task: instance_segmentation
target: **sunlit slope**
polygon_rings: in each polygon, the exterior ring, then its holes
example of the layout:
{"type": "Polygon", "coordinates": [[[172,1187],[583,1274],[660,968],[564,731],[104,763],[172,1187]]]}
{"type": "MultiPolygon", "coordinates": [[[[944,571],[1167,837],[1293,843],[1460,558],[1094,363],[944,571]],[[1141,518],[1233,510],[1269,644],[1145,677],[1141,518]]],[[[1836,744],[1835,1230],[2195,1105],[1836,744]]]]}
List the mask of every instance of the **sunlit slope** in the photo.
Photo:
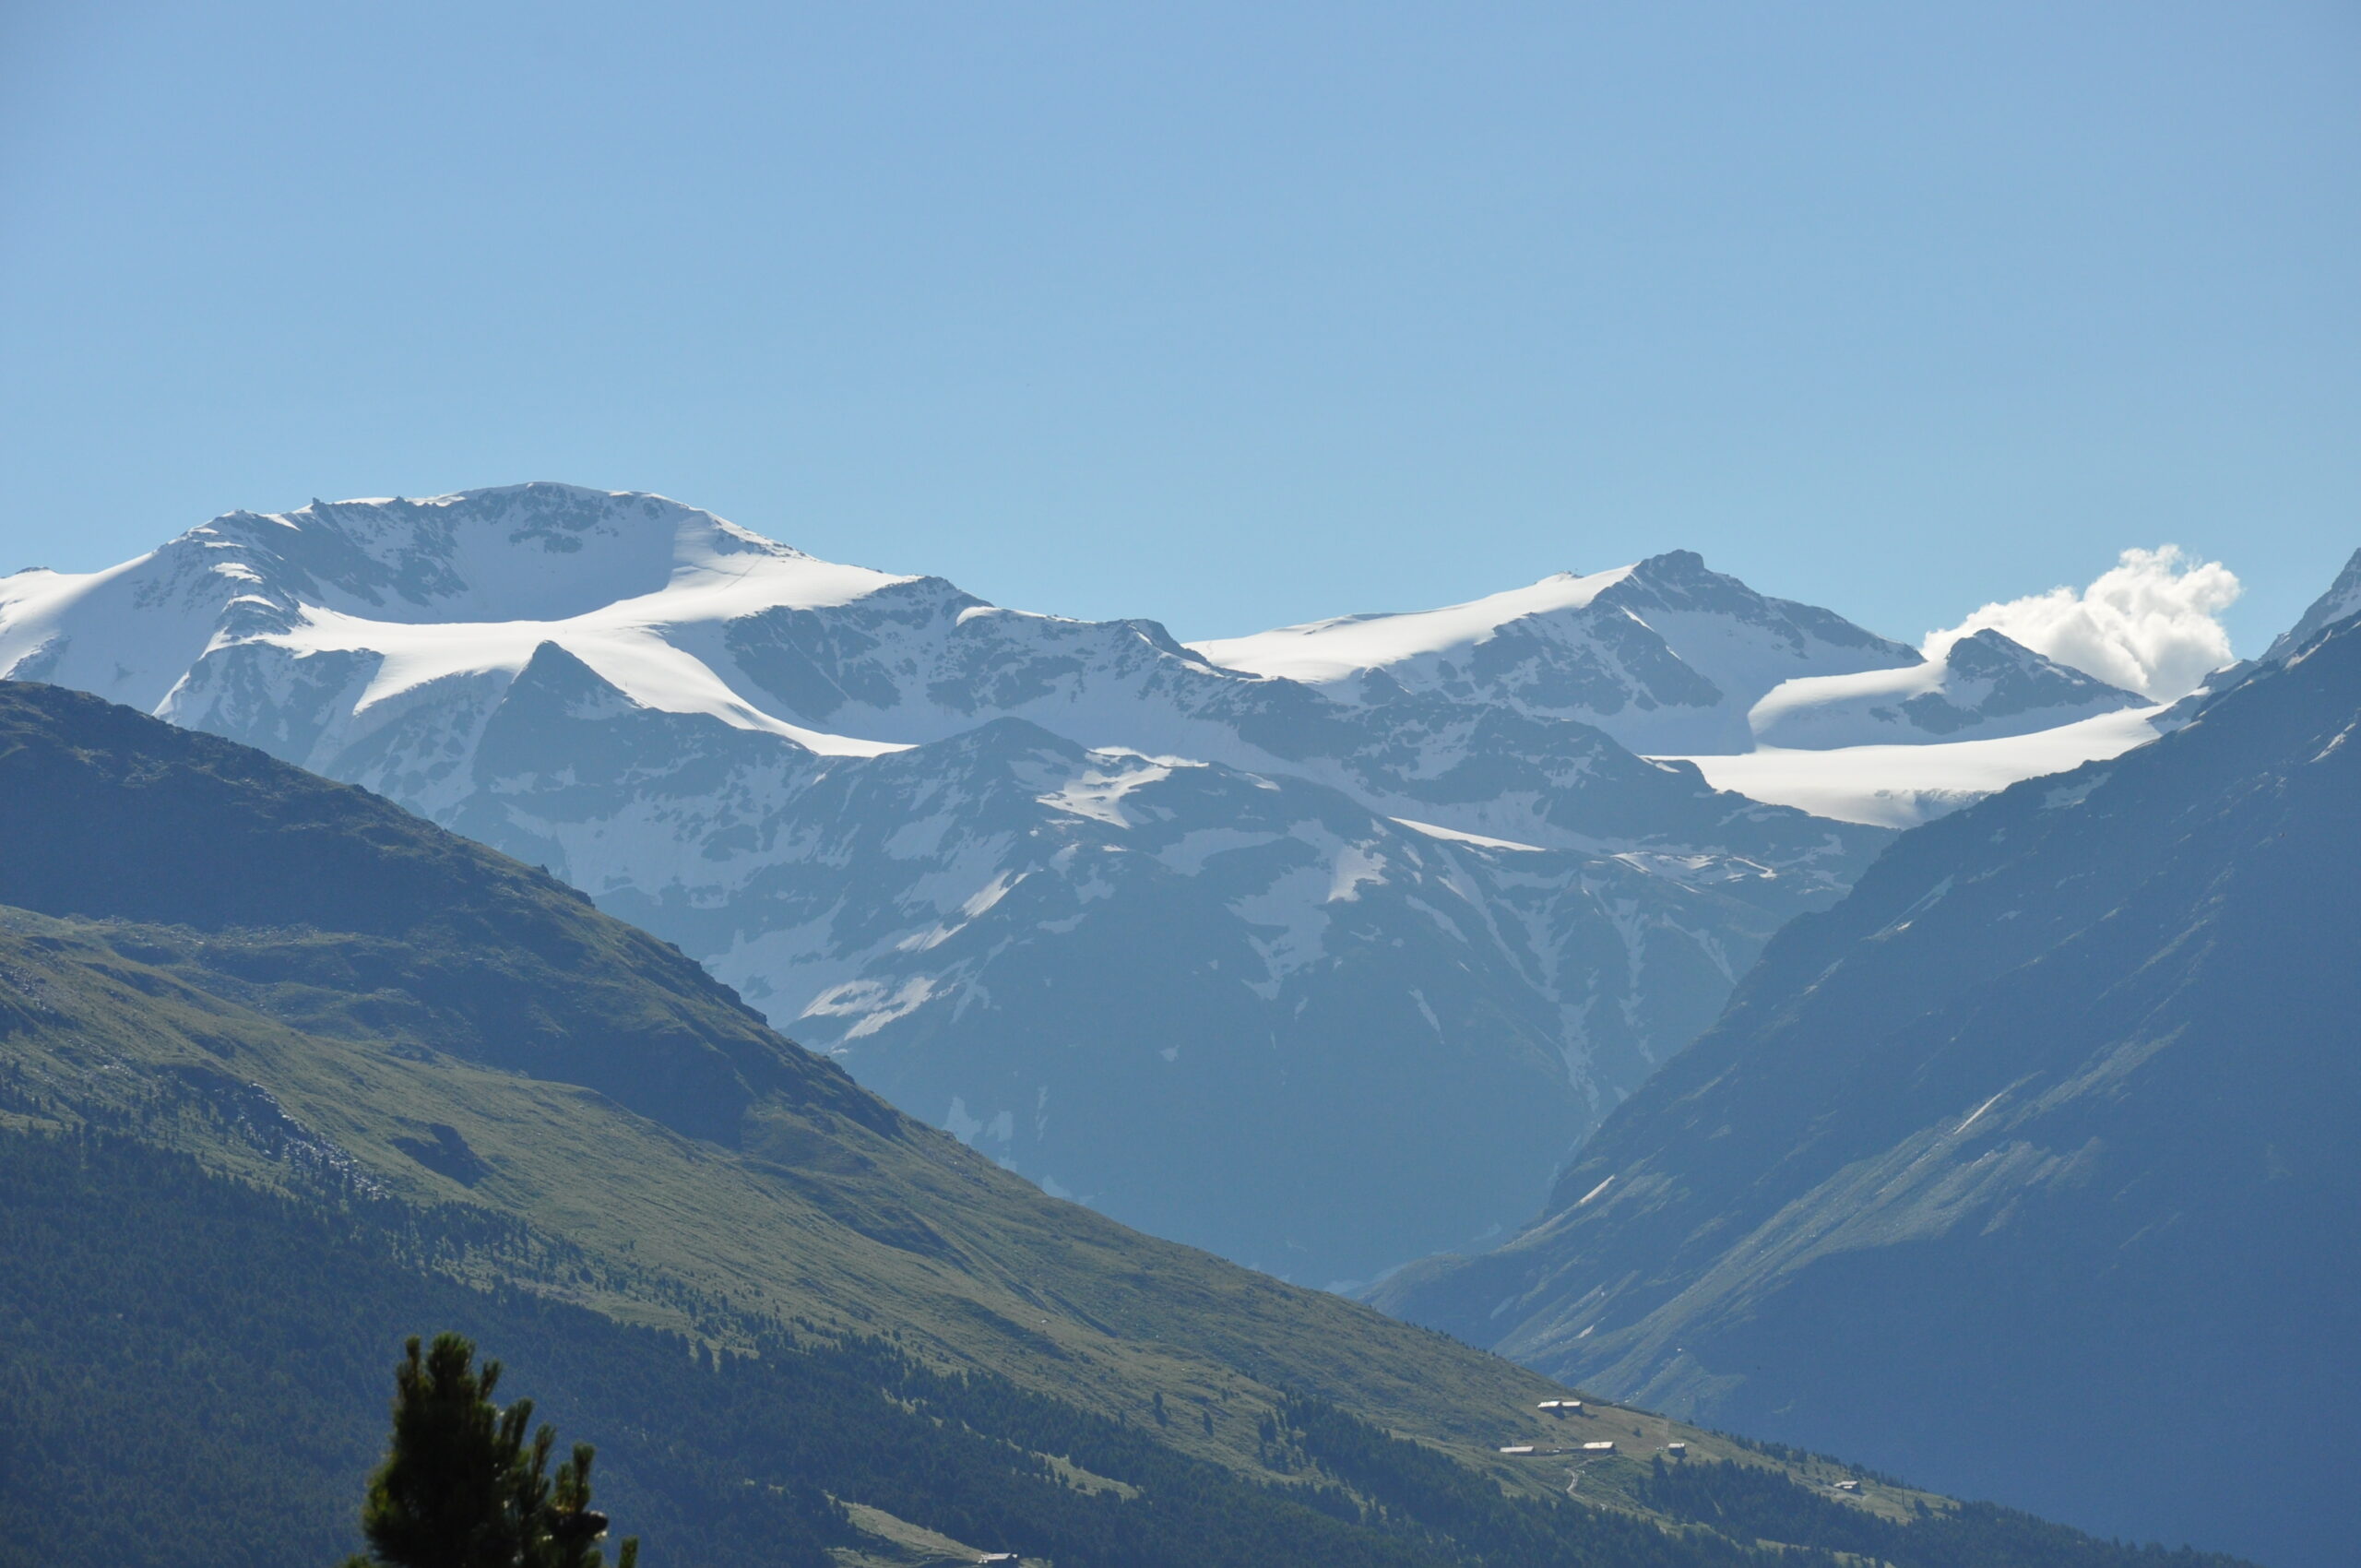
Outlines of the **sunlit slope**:
{"type": "MultiPolygon", "coordinates": [[[[28,1455],[71,1454],[76,1433],[153,1396],[208,1433],[192,1463],[277,1475],[279,1433],[232,1372],[281,1338],[353,1389],[397,1321],[448,1313],[546,1367],[567,1400],[626,1421],[637,1481],[694,1515],[708,1486],[813,1487],[966,1541],[985,1514],[1066,1564],[1145,1562],[1144,1541],[1213,1539],[1212,1520],[1259,1519],[1203,1561],[1239,1563],[1736,1562],[1754,1560],[1764,1520],[1801,1532],[1897,1530],[1888,1558],[1932,1566],[1995,1528],[2047,1530],[2037,1562],[2110,1563],[2106,1549],[2025,1520],[2011,1526],[1874,1479],[1841,1498],[1825,1484],[1845,1473],[1608,1405],[1553,1419],[1535,1407],[1564,1392],[1531,1372],[1425,1331],[1132,1231],[1046,1194],[901,1115],[763,1027],[693,965],[542,876],[355,790],[58,688],[0,687],[0,1116],[9,1138],[7,1289],[18,1390],[42,1420],[28,1455]],[[1738,1534],[1664,1535],[1652,1521],[1716,1518],[1723,1503],[1673,1496],[1651,1466],[1679,1442],[1700,1472],[1798,1479],[1738,1534]],[[692,1346],[753,1354],[708,1397],[667,1380],[692,1346]],[[621,1411],[567,1344],[605,1344],[647,1396],[621,1411]],[[921,1487],[893,1455],[931,1433],[967,1444],[921,1487]],[[852,1435],[797,1450],[786,1435],[818,1424],[852,1435]],[[996,1464],[1013,1467],[992,1509],[973,1490],[996,1464]],[[313,1262],[341,1257],[350,1287],[315,1278],[313,1262]],[[222,1336],[241,1341],[220,1371],[202,1370],[222,1336]],[[532,1313],[587,1312],[571,1330],[532,1313]],[[658,1482],[664,1454],[694,1472],[658,1482]]],[[[337,1453],[365,1452],[383,1393],[340,1403],[264,1361],[337,1453]]],[[[338,1477],[315,1466],[313,1491],[279,1505],[317,1524],[338,1477]]]]}
{"type": "MultiPolygon", "coordinates": [[[[30,1009],[10,1058],[67,1103],[130,1114],[151,1105],[156,1136],[223,1159],[268,1162],[218,1134],[257,1085],[329,1159],[349,1158],[391,1193],[490,1205],[764,1316],[908,1328],[943,1348],[1113,1410],[1149,1397],[1307,1378],[1429,1434],[1487,1442],[1502,1410],[1548,1395],[1542,1380],[1358,1307],[1144,1237],[1040,1191],[856,1087],[838,1069],[777,1038],[686,957],[597,911],[567,887],[358,790],[63,689],[0,683],[0,902],[65,920],[18,919],[10,965],[29,987],[0,1004],[30,1009]]],[[[624,1295],[616,1311],[661,1317],[660,1296],[624,1295]]]]}

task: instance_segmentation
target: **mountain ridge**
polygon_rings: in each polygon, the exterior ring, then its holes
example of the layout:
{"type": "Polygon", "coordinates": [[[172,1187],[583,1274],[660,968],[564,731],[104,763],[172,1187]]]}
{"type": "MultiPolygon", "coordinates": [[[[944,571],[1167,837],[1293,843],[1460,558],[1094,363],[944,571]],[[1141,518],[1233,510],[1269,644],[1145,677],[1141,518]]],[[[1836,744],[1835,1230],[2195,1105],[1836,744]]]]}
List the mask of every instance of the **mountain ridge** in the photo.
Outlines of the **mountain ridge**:
{"type": "Polygon", "coordinates": [[[1335,1298],[1290,1287],[1052,1199],[769,1032],[680,954],[614,921],[541,873],[258,753],[58,688],[0,681],[0,809],[24,853],[0,864],[0,898],[33,898],[56,913],[0,903],[0,1306],[14,1333],[0,1336],[0,1561],[70,1568],[183,1562],[190,1531],[221,1537],[207,1561],[282,1568],[350,1540],[352,1502],[383,1432],[384,1367],[401,1334],[455,1324],[474,1334],[574,1436],[599,1443],[603,1491],[673,1560],[809,1564],[928,1531],[1072,1564],[1476,1568],[1503,1562],[1720,1568],[1828,1557],[1867,1540],[1900,1568],[1936,1568],[2004,1542],[2037,1568],[2111,1568],[2154,1559],[1868,1476],[1840,1495],[1833,1462],[1765,1452],[1612,1404],[1552,1420],[1535,1403],[1563,1393],[1534,1374],[1335,1298]],[[620,1051],[549,1053],[482,1021],[612,1014],[620,1051]],[[1565,1420],[1614,1431],[1615,1457],[1584,1464],[1576,1500],[1561,1485],[1565,1420]],[[1698,1472],[1667,1493],[1645,1457],[1673,1451],[1698,1472]],[[733,1078],[682,1071],[727,1046],[733,1078]]]}
{"type": "Polygon", "coordinates": [[[2308,1455],[2338,1451],[2350,1428],[2353,1218],[2361,1175],[2339,1130],[2361,1107],[2348,1044],[2356,1008],[2353,732],[2361,714],[2361,622],[2343,619],[2210,697],[2157,743],[2058,778],[2028,781],[1898,839],[1843,903],[1783,929],[1717,1023],[1613,1115],[1567,1166],[1543,1218],[1493,1253],[1414,1265],[1371,1293],[1384,1305],[1567,1376],[1795,1442],[1839,1446],[2105,1529],[2131,1522],[2296,1563],[2330,1563],[2356,1524],[2339,1476],[2308,1455]],[[2187,1439],[2154,1412],[2160,1387],[2238,1400],[2198,1487],[2173,1466],[2187,1439]],[[2008,1417],[2035,1388],[2064,1405],[2036,1434],[2008,1417]]]}
{"type": "MultiPolygon", "coordinates": [[[[1764,597],[1679,551],[1482,612],[1477,640],[1323,685],[1219,667],[1151,621],[1075,622],[990,605],[947,582],[826,563],[663,497],[535,484],[419,500],[320,503],[285,514],[232,513],[109,573],[0,579],[0,671],[90,689],[369,789],[554,873],[686,952],[865,1082],[1023,1172],[1147,1226],[1313,1284],[1347,1284],[1517,1223],[1537,1204],[1570,1144],[1703,1027],[1774,925],[1838,897],[1888,834],[1715,790],[1697,760],[1642,757],[1599,725],[1655,714],[1736,736],[1769,691],[1870,665],[1919,671],[1919,654],[1806,605],[1764,597]],[[1342,1213],[1313,1194],[1348,1190],[1364,1201],[1342,1213]]],[[[1962,735],[2004,721],[2010,681],[2072,684],[2024,654],[1992,681],[1943,684],[1938,708],[1962,735]]],[[[2149,733],[2126,711],[2107,747],[2149,733]]]]}
{"type": "Polygon", "coordinates": [[[1596,725],[1637,752],[1691,753],[1750,749],[1746,712],[1783,681],[1800,674],[1839,675],[1919,664],[1916,650],[1877,637],[1828,611],[1758,594],[1735,578],[1710,571],[1694,552],[1673,551],[1590,576],[1563,573],[1528,587],[1438,611],[1349,617],[1191,646],[1215,662],[1267,675],[1293,677],[1364,703],[1390,701],[1405,692],[1443,692],[1465,699],[1486,693],[1529,716],[1571,719],[1596,725]],[[1726,624],[1709,630],[1694,623],[1709,615],[1726,624]]]}
{"type": "Polygon", "coordinates": [[[967,1128],[999,1159],[1144,1223],[1314,1283],[1350,1281],[1512,1220],[1536,1201],[1569,1141],[1691,1033],[1778,918],[1834,897],[1882,835],[1714,791],[1691,766],[1643,760],[1589,724],[1428,692],[1370,711],[1295,683],[1217,669],[1149,622],[1077,623],[991,607],[942,580],[831,565],[663,498],[535,485],[419,501],[345,503],[221,518],[126,566],[81,579],[37,573],[0,582],[0,669],[94,690],[355,783],[552,871],[704,960],[755,1004],[936,1124],[967,1128]],[[1387,1099],[1353,1057],[1403,1063],[1429,1093],[1387,1099]],[[1006,721],[1038,726],[1042,744],[970,745],[959,738],[1006,721]],[[1363,1191],[1356,1214],[1312,1213],[1311,1193],[1363,1191]],[[1215,1038],[1233,1042],[1229,1085],[1204,1078],[1215,1038]],[[1447,1127],[1450,1141],[1406,1170],[1398,1152],[1447,1127]],[[1343,1163],[1312,1170],[1283,1152],[1317,1144],[1343,1163]],[[1485,1174],[1477,1184],[1440,1182],[1455,1158],[1485,1174]]]}

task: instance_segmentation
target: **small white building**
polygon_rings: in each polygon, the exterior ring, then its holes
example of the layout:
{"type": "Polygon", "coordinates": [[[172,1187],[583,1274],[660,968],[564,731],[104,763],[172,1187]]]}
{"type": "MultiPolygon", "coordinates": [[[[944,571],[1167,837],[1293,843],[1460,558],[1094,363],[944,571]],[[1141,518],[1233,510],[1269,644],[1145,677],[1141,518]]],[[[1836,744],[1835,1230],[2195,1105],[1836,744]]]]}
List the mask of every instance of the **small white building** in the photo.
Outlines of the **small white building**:
{"type": "Polygon", "coordinates": [[[1847,1492],[1857,1492],[1860,1483],[1857,1479],[1845,1479],[1833,1483],[1833,1490],[1847,1492]]]}
{"type": "Polygon", "coordinates": [[[1687,1448],[1686,1443],[1682,1441],[1667,1442],[1665,1445],[1666,1451],[1677,1456],[1685,1455],[1687,1448]]]}
{"type": "Polygon", "coordinates": [[[1596,1455],[1614,1452],[1616,1445],[1613,1440],[1596,1440],[1584,1443],[1581,1446],[1582,1453],[1596,1455]]]}
{"type": "Polygon", "coordinates": [[[1577,1399],[1551,1399],[1539,1402],[1536,1408],[1541,1411],[1555,1416],[1561,1416],[1568,1413],[1580,1413],[1584,1408],[1584,1401],[1577,1399]]]}
{"type": "Polygon", "coordinates": [[[1536,1445],[1528,1444],[1501,1446],[1498,1450],[1500,1454],[1509,1455],[1529,1455],[1536,1453],[1536,1445]]]}

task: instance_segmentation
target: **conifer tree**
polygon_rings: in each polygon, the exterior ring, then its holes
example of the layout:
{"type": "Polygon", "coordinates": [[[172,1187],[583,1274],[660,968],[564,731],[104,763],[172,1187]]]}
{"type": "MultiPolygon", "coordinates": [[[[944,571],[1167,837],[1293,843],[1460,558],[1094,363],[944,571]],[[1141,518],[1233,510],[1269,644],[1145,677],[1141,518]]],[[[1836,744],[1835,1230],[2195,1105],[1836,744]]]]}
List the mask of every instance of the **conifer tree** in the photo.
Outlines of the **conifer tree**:
{"type": "MultiPolygon", "coordinates": [[[[502,1372],[499,1362],[487,1360],[478,1370],[471,1341],[445,1332],[423,1351],[414,1336],[397,1372],[391,1443],[386,1458],[373,1476],[361,1517],[372,1552],[350,1560],[346,1568],[604,1568],[607,1517],[590,1507],[593,1446],[578,1443],[552,1476],[548,1467],[556,1433],[545,1423],[527,1441],[534,1406],[524,1398],[503,1409],[492,1400],[502,1372]]],[[[622,1542],[617,1568],[636,1568],[636,1538],[622,1542]]]]}

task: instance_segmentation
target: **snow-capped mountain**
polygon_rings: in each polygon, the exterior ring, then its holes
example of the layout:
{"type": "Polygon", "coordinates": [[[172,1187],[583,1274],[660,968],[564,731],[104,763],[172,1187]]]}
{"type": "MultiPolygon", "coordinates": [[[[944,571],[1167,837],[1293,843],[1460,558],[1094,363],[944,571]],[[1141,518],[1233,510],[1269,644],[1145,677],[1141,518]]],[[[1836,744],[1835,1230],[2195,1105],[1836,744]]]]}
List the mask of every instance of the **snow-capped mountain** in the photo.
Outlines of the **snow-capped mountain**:
{"type": "MultiPolygon", "coordinates": [[[[1607,726],[1651,744],[1731,739],[1786,683],[1917,671],[1919,656],[1821,611],[1760,596],[1681,552],[1426,616],[1371,617],[1190,649],[1150,621],[1079,622],[993,607],[945,582],[827,563],[657,496],[535,485],[223,517],[113,570],[0,578],[0,673],[78,686],[370,788],[560,874],[706,962],[779,1023],[923,1117],[1113,1214],[1314,1283],[1357,1278],[1529,1214],[1570,1143],[1705,1023],[1771,928],[1841,894],[1885,836],[1714,790],[1693,763],[1637,756],[1607,726]],[[1328,659],[1288,674],[1270,648],[1328,659]]],[[[2006,685],[1947,670],[1928,690],[1989,708],[2006,685]]]]}
{"type": "Polygon", "coordinates": [[[1817,608],[1763,596],[1685,551],[1610,571],[1560,576],[1441,611],[1341,618],[1190,647],[1221,665],[1309,683],[1338,701],[1378,713],[1441,695],[1466,708],[1590,724],[1639,753],[1690,763],[1715,788],[1846,821],[1905,827],[2023,778],[2112,755],[2155,737],[2155,705],[2051,660],[1989,629],[1954,641],[1932,659],[1817,608]]]}
{"type": "Polygon", "coordinates": [[[1737,579],[1708,570],[1698,555],[1682,550],[1591,576],[1567,574],[1468,603],[1429,612],[1345,617],[1232,639],[1192,644],[1194,650],[1222,666],[1296,680],[1358,706],[1386,706],[1409,694],[1432,694],[1532,716],[1581,720],[1640,753],[1724,753],[1753,749],[1749,712],[1786,681],[1908,669],[1923,662],[1918,652],[1865,631],[1830,612],[1759,594],[1737,579]]]}
{"type": "Polygon", "coordinates": [[[1791,679],[1758,700],[1748,718],[1757,745],[1792,749],[1830,750],[1868,745],[1939,743],[2032,734],[2107,713],[2155,706],[2140,695],[2118,688],[2035,653],[1996,630],[1985,629],[1953,642],[1940,658],[1892,670],[1791,679]]]}
{"type": "Polygon", "coordinates": [[[796,1034],[896,1101],[1064,1194],[1272,1270],[1323,1283],[1369,1276],[1433,1236],[1481,1234],[1512,1201],[1536,1202],[1563,1149],[1670,1047],[1692,1037],[1787,907],[1756,869],[1695,856],[1667,869],[1643,852],[1608,856],[1516,845],[1389,819],[1326,784],[1208,763],[1087,749],[1023,719],[997,718],[947,739],[870,758],[818,755],[766,734],[637,704],[552,643],[505,691],[469,760],[475,791],[445,816],[452,826],[563,872],[612,911],[673,939],[796,1034]]]}
{"type": "Polygon", "coordinates": [[[0,580],[0,671],[87,689],[184,723],[250,740],[333,776],[368,776],[402,801],[439,811],[469,787],[455,769],[502,693],[544,640],[568,649],[633,701],[779,735],[822,754],[870,755],[959,733],[994,717],[1023,717],[1078,742],[1289,772],[1333,783],[1377,808],[1453,828],[1572,849],[1710,843],[1829,889],[1820,859],[1850,852],[1786,814],[1713,795],[1689,767],[1643,763],[1584,721],[1442,692],[1405,694],[1378,711],[1291,681],[1216,667],[1149,621],[1080,622],[993,607],[945,582],[825,563],[662,498],[532,484],[426,500],[321,503],[282,515],[229,514],[121,568],[77,577],[35,570],[0,580]],[[420,721],[439,732],[422,751],[420,721]]]}
{"type": "Polygon", "coordinates": [[[1751,751],[1689,757],[1715,787],[1843,820],[1911,827],[2022,780],[2118,754],[2174,726],[2173,711],[2039,655],[1992,629],[1962,637],[1920,664],[1853,675],[1800,677],[1782,683],[1755,704],[1748,718],[1757,743],[1751,751]]]}
{"type": "Polygon", "coordinates": [[[1614,1112],[1570,1162],[1545,1213],[1503,1246],[1402,1270],[1372,1294],[1382,1306],[1589,1387],[1786,1442],[1825,1447],[2111,1532],[2137,1527],[2296,1564],[2347,1562],[2361,1514],[2342,1455],[2361,1372],[2351,1311],[2361,1253],[2361,1076],[2353,1070],[2361,962],[2361,611],[2349,572],[2287,638],[2143,751],[2012,789],[1898,838],[1839,906],[1784,927],[1712,1028],[1614,1112]],[[2248,1434],[2199,1487],[2188,1483],[2189,1426],[2157,1418],[2159,1385],[2218,1393],[2248,1434]]]}
{"type": "MultiPolygon", "coordinates": [[[[554,628],[578,655],[609,671],[635,699],[792,738],[817,750],[884,748],[782,723],[739,695],[694,645],[742,615],[848,603],[903,579],[817,561],[675,502],[534,484],[436,499],[318,503],[286,515],[228,514],[119,567],[82,576],[31,570],[0,581],[0,671],[78,688],[201,729],[269,733],[276,752],[330,773],[327,763],[402,723],[420,706],[481,716],[501,690],[554,628]]],[[[386,791],[417,804],[417,779],[386,791]]],[[[438,781],[451,770],[417,758],[438,781]]]]}

